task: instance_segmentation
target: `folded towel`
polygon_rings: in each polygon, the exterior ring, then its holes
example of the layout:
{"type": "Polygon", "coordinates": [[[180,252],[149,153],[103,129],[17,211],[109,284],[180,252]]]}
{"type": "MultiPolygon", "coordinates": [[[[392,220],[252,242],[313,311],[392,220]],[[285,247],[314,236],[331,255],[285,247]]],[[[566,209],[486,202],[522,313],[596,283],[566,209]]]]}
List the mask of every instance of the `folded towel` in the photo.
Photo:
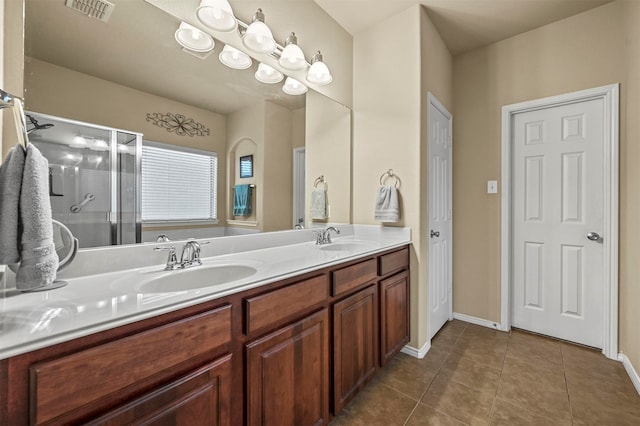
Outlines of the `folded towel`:
{"type": "Polygon", "coordinates": [[[399,207],[397,190],[395,186],[389,185],[381,185],[378,189],[376,198],[375,213],[375,220],[379,222],[399,222],[399,207]]]}
{"type": "Polygon", "coordinates": [[[51,284],[55,279],[58,266],[58,260],[53,239],[53,231],[51,205],[48,190],[48,183],[49,173],[48,162],[33,144],[29,144],[26,154],[20,200],[20,220],[22,224],[21,249],[21,261],[16,276],[16,287],[20,290],[29,290],[51,284]]]}
{"type": "Polygon", "coordinates": [[[0,166],[0,264],[7,265],[20,261],[19,216],[20,192],[21,191],[25,158],[25,153],[22,146],[17,145],[10,149],[8,154],[4,161],[0,166]]]}
{"type": "Polygon", "coordinates": [[[252,212],[251,201],[251,194],[250,185],[246,184],[241,185],[236,185],[234,188],[234,197],[233,212],[233,216],[241,216],[246,217],[251,216],[252,212]]]}
{"type": "Polygon", "coordinates": [[[312,219],[323,220],[328,218],[327,207],[327,196],[325,188],[316,188],[312,191],[311,198],[311,204],[310,211],[312,219]]]}

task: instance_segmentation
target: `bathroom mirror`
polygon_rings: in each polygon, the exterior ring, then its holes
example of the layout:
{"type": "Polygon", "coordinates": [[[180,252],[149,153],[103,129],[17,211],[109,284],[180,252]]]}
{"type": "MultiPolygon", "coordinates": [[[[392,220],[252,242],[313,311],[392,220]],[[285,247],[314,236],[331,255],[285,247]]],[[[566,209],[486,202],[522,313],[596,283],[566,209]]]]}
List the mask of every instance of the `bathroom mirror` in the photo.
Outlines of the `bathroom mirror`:
{"type": "MultiPolygon", "coordinates": [[[[221,64],[217,57],[224,46],[218,40],[211,54],[196,54],[185,51],[175,41],[174,34],[180,23],[177,19],[142,0],[110,0],[115,6],[107,23],[87,17],[65,5],[65,1],[25,0],[25,103],[28,110],[59,117],[143,134],[143,139],[190,148],[217,152],[218,157],[217,202],[218,222],[205,224],[189,223],[143,224],[143,242],[154,241],[157,234],[167,234],[174,238],[207,237],[289,229],[294,226],[294,156],[312,141],[306,140],[307,121],[323,114],[322,108],[309,112],[304,96],[290,96],[281,91],[281,84],[269,85],[258,82],[254,77],[258,62],[244,70],[231,69],[221,64]],[[260,175],[256,182],[255,194],[262,202],[257,220],[251,223],[239,223],[230,217],[236,160],[230,161],[239,142],[249,138],[265,149],[254,159],[254,174],[260,175]],[[272,153],[265,140],[275,133],[283,145],[272,153]],[[257,108],[263,110],[260,120],[245,119],[257,108]],[[279,207],[271,212],[266,209],[274,204],[279,207]]],[[[332,142],[350,150],[350,127],[332,142]]],[[[336,221],[344,223],[349,221],[349,213],[336,215],[336,221]]],[[[349,116],[349,110],[324,96],[314,93],[340,108],[349,116]]],[[[335,212],[343,211],[342,200],[335,199],[335,212]]],[[[347,156],[345,176],[350,176],[350,162],[347,156]]],[[[302,163],[315,163],[314,159],[308,155],[302,163]]],[[[296,196],[304,196],[308,184],[296,196]]],[[[81,248],[87,246],[79,235],[81,248]]],[[[40,130],[43,138],[47,130],[40,130]]],[[[345,182],[334,182],[343,186],[345,182]]]]}

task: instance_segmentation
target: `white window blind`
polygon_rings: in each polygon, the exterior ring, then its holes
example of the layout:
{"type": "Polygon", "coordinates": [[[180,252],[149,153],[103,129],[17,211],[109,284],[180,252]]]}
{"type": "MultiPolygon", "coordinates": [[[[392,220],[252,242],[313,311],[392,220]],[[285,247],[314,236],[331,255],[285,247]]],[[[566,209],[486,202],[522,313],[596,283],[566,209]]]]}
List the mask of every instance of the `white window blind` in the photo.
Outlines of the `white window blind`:
{"type": "Polygon", "coordinates": [[[217,220],[217,153],[178,147],[144,141],[142,152],[142,221],[186,221],[217,220]]]}

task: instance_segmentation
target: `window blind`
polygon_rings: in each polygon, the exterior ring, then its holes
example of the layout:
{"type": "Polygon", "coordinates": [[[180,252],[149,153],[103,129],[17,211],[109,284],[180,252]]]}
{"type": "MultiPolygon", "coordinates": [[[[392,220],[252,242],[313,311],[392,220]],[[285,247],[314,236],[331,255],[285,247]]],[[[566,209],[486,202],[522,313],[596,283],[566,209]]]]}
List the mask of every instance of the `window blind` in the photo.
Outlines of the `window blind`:
{"type": "Polygon", "coordinates": [[[184,221],[217,220],[217,153],[170,146],[156,143],[150,144],[145,141],[142,150],[142,221],[184,221]]]}

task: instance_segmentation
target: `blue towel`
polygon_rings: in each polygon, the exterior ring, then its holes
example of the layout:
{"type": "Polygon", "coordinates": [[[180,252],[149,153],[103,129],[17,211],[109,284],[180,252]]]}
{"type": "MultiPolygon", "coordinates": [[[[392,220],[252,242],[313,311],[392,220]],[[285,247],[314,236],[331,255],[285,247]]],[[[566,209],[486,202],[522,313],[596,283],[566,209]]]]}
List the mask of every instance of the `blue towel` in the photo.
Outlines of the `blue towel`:
{"type": "Polygon", "coordinates": [[[251,216],[252,212],[251,203],[251,194],[250,185],[246,184],[241,185],[236,185],[234,188],[234,197],[233,212],[233,216],[242,216],[246,217],[251,216]]]}

